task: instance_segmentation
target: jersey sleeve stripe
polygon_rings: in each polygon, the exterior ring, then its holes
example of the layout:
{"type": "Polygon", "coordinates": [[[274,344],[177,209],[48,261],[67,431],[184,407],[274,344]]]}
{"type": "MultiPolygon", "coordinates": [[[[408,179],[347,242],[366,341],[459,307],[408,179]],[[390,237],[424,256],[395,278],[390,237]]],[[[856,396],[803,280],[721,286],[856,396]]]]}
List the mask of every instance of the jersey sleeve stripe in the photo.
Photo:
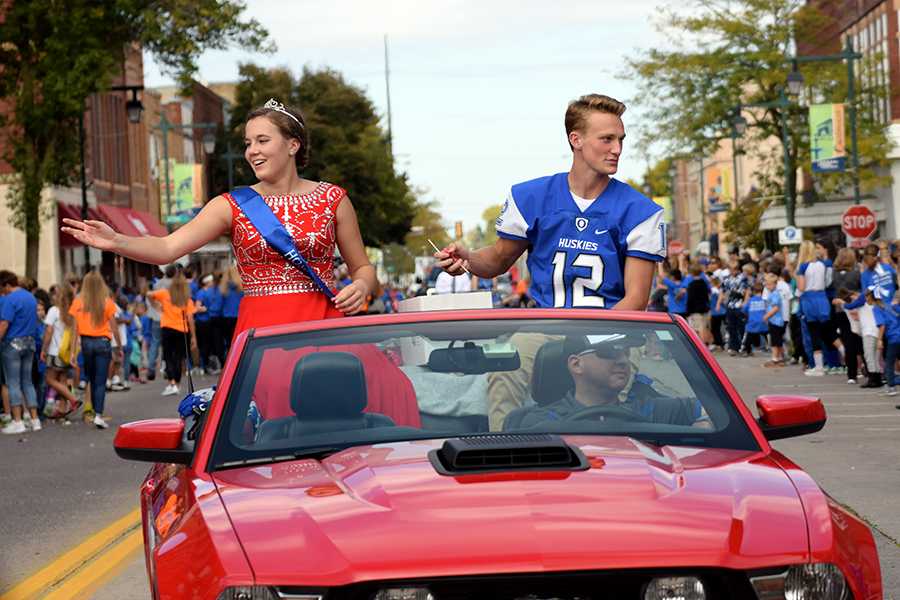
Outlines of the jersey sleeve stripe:
{"type": "Polygon", "coordinates": [[[653,254],[639,251],[635,250],[630,250],[626,252],[626,256],[630,256],[647,260],[657,262],[661,262],[665,258],[659,254],[653,254]]]}
{"type": "Polygon", "coordinates": [[[636,225],[628,234],[626,239],[627,249],[626,254],[631,255],[636,252],[654,256],[651,260],[657,260],[666,256],[665,224],[663,220],[664,211],[660,208],[642,222],[636,225]]]}
{"type": "Polygon", "coordinates": [[[527,241],[526,237],[510,234],[499,230],[496,232],[499,237],[506,239],[519,240],[523,240],[527,241]]]}
{"type": "Polygon", "coordinates": [[[518,239],[527,239],[528,225],[519,209],[511,190],[510,190],[505,203],[503,209],[496,222],[496,230],[498,235],[503,234],[518,239]]]}

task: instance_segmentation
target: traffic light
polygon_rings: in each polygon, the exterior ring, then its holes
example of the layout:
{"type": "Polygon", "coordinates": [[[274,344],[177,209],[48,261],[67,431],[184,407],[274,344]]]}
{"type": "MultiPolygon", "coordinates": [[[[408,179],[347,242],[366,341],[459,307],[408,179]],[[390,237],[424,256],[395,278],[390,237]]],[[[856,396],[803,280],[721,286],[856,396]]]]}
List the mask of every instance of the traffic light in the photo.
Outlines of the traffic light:
{"type": "Polygon", "coordinates": [[[456,221],[455,224],[455,239],[460,240],[463,236],[463,226],[462,221],[456,221]]]}

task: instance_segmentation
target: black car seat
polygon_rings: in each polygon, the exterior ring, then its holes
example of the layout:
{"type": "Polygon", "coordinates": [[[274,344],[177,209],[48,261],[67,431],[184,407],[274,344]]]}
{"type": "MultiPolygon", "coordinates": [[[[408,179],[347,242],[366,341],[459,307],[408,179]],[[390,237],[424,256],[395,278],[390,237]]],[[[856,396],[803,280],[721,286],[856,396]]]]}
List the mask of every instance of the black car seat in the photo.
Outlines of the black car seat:
{"type": "Polygon", "coordinates": [[[346,352],[318,352],[301,357],[295,366],[292,377],[290,391],[290,404],[295,416],[281,418],[263,422],[257,434],[257,441],[261,442],[301,437],[305,435],[359,429],[394,426],[394,421],[385,415],[363,412],[367,405],[367,390],[363,365],[357,356],[346,352]]]}
{"type": "MultiPolygon", "coordinates": [[[[569,391],[574,388],[574,382],[568,370],[567,359],[563,351],[564,339],[548,341],[540,347],[535,356],[531,379],[531,392],[532,398],[538,406],[547,406],[559,400],[569,391]]],[[[516,429],[524,416],[533,407],[521,407],[512,411],[506,416],[503,426],[504,430],[516,429]]]]}
{"type": "Polygon", "coordinates": [[[564,340],[560,339],[547,342],[541,346],[536,354],[531,379],[531,395],[538,406],[546,406],[559,400],[570,390],[574,388],[574,382],[568,369],[568,357],[563,355],[564,340]]]}

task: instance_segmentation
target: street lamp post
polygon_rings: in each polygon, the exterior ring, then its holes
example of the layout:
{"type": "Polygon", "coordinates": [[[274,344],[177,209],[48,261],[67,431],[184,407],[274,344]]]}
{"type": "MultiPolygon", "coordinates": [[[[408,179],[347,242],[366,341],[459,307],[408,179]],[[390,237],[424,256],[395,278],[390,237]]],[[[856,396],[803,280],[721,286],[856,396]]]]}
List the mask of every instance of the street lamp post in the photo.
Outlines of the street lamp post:
{"type": "MultiPolygon", "coordinates": [[[[214,130],[219,126],[214,123],[204,123],[174,124],[168,121],[164,112],[161,115],[160,125],[152,128],[162,132],[165,185],[166,197],[166,207],[167,215],[165,220],[167,229],[171,230],[171,224],[170,220],[172,213],[171,199],[170,180],[168,157],[168,134],[169,130],[201,129],[214,130]]],[[[215,148],[215,135],[210,132],[204,135],[203,142],[204,150],[207,154],[211,154],[215,148]]]]}
{"type": "Polygon", "coordinates": [[[747,123],[740,113],[743,108],[777,108],[782,110],[781,127],[781,133],[783,148],[784,173],[784,195],[787,226],[795,226],[792,191],[793,177],[790,153],[787,119],[787,108],[791,105],[786,95],[784,88],[779,88],[777,101],[739,104],[734,109],[735,116],[732,124],[738,136],[746,131],[747,123]]]}
{"type": "MultiPolygon", "coordinates": [[[[89,186],[86,179],[85,148],[84,107],[80,114],[79,125],[80,167],[82,200],[81,211],[81,218],[84,222],[88,217],[88,207],[87,190],[89,186]]],[[[122,85],[109,88],[110,91],[117,91],[132,92],[132,98],[126,101],[126,111],[129,122],[135,124],[140,122],[142,112],[144,108],[136,93],[144,89],[144,85],[122,85]]],[[[90,269],[90,253],[88,245],[83,245],[84,251],[85,273],[90,269]]]]}
{"type": "Polygon", "coordinates": [[[230,143],[226,145],[226,153],[221,156],[221,159],[227,161],[227,166],[228,188],[230,190],[234,189],[233,179],[234,171],[233,166],[233,162],[239,159],[243,159],[244,155],[232,151],[230,143]]]}
{"type": "Polygon", "coordinates": [[[854,190],[854,204],[860,204],[861,200],[859,177],[859,156],[857,138],[857,119],[855,101],[855,82],[854,61],[863,58],[862,54],[854,50],[851,37],[847,35],[844,49],[839,54],[825,55],[808,55],[796,56],[789,59],[793,63],[793,68],[787,79],[790,92],[795,95],[801,91],[804,83],[803,77],[797,68],[798,63],[847,61],[847,72],[848,82],[847,95],[848,113],[851,131],[852,157],[852,171],[854,190]]]}

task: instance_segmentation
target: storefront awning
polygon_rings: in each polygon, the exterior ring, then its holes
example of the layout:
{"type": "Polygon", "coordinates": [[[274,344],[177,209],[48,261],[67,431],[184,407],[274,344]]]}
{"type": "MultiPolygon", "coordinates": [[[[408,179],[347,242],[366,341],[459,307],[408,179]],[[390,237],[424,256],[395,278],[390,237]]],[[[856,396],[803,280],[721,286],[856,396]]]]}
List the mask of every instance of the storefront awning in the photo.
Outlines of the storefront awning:
{"type": "Polygon", "coordinates": [[[121,234],[140,237],[149,235],[162,236],[167,234],[166,229],[153,216],[146,212],[124,207],[101,204],[98,207],[103,219],[114,229],[121,234]]]}
{"type": "MultiPolygon", "coordinates": [[[[67,218],[80,221],[82,218],[80,206],[75,205],[62,202],[57,202],[57,210],[58,224],[61,228],[64,224],[62,219],[67,218]]],[[[61,231],[59,233],[59,244],[60,248],[69,248],[83,245],[80,242],[70,235],[61,231]]],[[[88,207],[88,213],[87,218],[93,220],[102,220],[101,216],[94,208],[88,207]]]]}

